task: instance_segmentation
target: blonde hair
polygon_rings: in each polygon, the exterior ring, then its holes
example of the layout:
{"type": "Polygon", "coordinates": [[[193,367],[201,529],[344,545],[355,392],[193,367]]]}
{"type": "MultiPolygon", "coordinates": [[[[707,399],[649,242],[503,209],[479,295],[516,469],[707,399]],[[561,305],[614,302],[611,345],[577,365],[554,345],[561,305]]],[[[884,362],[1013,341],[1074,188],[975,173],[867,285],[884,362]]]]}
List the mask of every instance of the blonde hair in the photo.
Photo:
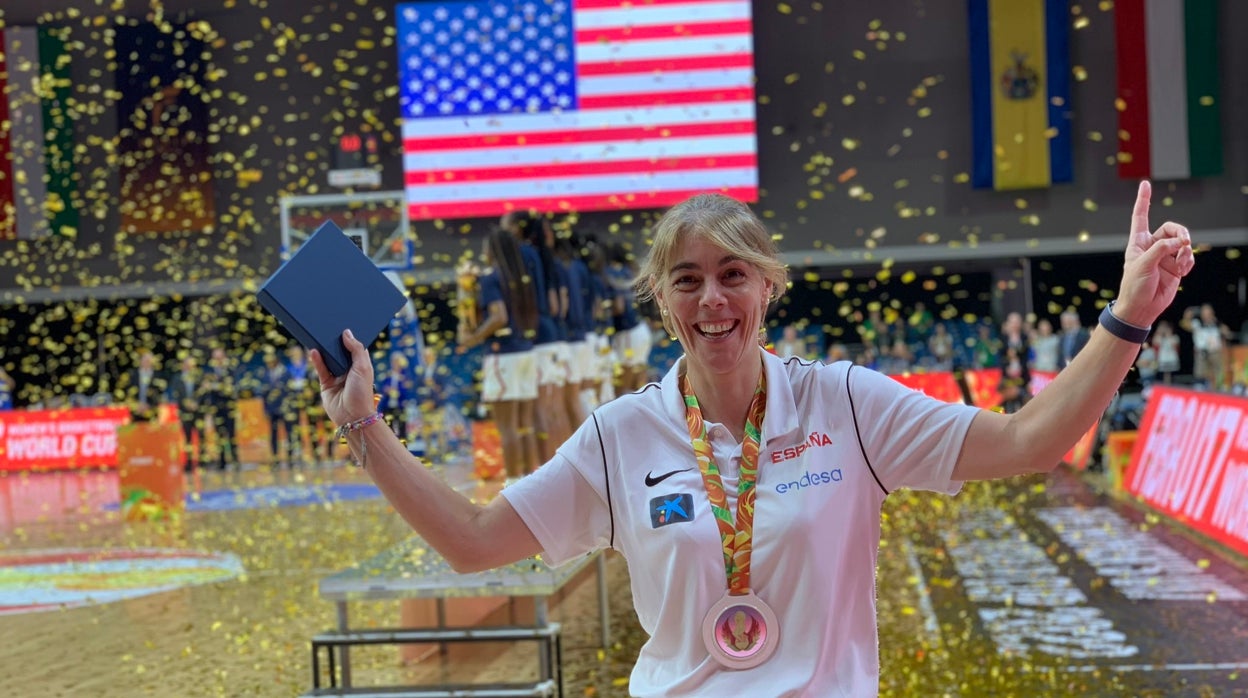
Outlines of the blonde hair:
{"type": "Polygon", "coordinates": [[[673,264],[673,258],[680,243],[693,236],[699,236],[736,256],[758,269],[773,284],[769,303],[777,300],[786,288],[788,277],[787,267],[780,261],[777,247],[763,223],[745,204],[722,194],[708,193],[693,196],[668,210],[655,225],[653,243],[633,282],[639,302],[655,299],[657,280],[665,276],[673,264]]]}

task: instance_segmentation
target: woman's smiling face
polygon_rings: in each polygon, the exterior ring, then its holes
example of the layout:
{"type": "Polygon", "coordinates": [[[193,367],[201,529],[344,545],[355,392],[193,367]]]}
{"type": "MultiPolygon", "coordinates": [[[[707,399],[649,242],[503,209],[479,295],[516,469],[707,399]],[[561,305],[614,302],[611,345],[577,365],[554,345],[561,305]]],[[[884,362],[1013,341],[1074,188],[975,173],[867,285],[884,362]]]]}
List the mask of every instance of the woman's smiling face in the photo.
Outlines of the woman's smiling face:
{"type": "Polygon", "coordinates": [[[743,359],[758,362],[758,335],[772,291],[772,284],[757,268],[699,235],[690,235],[677,248],[665,277],[654,281],[659,305],[668,311],[668,321],[688,355],[689,361],[711,374],[731,373],[744,364],[743,359]]]}

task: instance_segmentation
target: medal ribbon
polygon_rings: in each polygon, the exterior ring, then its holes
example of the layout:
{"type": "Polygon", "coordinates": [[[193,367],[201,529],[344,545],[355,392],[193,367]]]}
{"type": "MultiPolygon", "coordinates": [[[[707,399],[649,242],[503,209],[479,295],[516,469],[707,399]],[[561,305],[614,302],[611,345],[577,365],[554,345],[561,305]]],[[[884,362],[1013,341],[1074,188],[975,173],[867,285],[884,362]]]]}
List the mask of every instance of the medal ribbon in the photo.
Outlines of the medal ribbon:
{"type": "Polygon", "coordinates": [[[726,573],[730,595],[744,595],[749,591],[757,461],[760,448],[761,430],[766,404],[766,387],[765,372],[760,372],[760,378],[750,406],[744,431],[735,521],[732,513],[728,508],[720,471],[714,457],[698,400],[690,388],[687,376],[681,376],[680,386],[686,407],[686,419],[690,434],[691,444],[703,478],[704,485],[712,511],[720,532],[726,573]]]}

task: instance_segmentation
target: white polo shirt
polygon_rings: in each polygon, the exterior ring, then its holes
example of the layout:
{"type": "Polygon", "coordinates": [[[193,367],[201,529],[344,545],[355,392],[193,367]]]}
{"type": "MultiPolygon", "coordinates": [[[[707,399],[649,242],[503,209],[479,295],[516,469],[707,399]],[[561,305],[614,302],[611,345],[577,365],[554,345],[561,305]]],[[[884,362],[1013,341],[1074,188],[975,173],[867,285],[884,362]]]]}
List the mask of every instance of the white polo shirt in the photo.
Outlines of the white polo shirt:
{"type": "MultiPolygon", "coordinates": [[[[702,642],[702,618],[727,589],[720,538],[694,457],[685,420],[685,407],[676,381],[684,358],[660,382],[598,408],[547,465],[502,492],[535,535],[549,564],[557,565],[599,548],[613,547],[628,560],[635,610],[648,637],[629,680],[633,696],[860,696],[877,695],[879,670],[875,599],[875,575],[882,503],[888,491],[905,487],[955,493],[961,484],[950,479],[964,437],[977,408],[935,401],[876,372],[842,362],[829,366],[763,353],[768,389],[757,481],[751,587],[777,614],[781,637],[774,655],[756,669],[728,671],[709,657],[702,642]],[[846,380],[852,385],[853,412],[846,380]]],[[[733,512],[741,447],[722,425],[706,423],[733,512]]]]}

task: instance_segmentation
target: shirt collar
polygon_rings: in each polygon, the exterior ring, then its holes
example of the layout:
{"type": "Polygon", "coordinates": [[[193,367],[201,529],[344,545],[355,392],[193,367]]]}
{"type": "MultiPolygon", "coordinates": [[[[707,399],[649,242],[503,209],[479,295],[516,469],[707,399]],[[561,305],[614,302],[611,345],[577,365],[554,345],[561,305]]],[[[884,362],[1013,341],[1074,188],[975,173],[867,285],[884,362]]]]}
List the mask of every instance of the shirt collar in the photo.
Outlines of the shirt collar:
{"type": "MultiPolygon", "coordinates": [[[[791,385],[783,360],[759,347],[763,362],[763,368],[767,376],[767,409],[762,428],[762,442],[759,449],[765,449],[769,442],[794,432],[798,429],[797,409],[791,385]]],[[[660,382],[664,410],[670,418],[681,424],[685,424],[685,407],[678,381],[685,355],[681,355],[660,382]]]]}

